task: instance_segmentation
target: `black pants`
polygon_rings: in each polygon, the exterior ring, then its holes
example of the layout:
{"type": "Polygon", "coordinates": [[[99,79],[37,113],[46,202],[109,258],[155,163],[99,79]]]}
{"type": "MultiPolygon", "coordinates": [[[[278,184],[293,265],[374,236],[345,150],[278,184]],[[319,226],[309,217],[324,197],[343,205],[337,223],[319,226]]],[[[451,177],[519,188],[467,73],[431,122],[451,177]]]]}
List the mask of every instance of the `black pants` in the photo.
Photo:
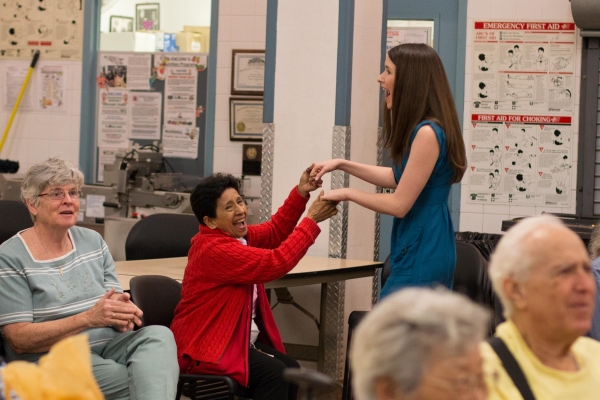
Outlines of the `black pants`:
{"type": "Polygon", "coordinates": [[[249,366],[250,372],[249,381],[249,385],[253,400],[296,400],[298,388],[294,385],[285,382],[282,377],[283,370],[288,367],[294,368],[298,368],[299,364],[293,359],[264,344],[256,342],[254,348],[250,347],[249,352],[249,366]],[[266,354],[274,355],[272,357],[266,354]]]}

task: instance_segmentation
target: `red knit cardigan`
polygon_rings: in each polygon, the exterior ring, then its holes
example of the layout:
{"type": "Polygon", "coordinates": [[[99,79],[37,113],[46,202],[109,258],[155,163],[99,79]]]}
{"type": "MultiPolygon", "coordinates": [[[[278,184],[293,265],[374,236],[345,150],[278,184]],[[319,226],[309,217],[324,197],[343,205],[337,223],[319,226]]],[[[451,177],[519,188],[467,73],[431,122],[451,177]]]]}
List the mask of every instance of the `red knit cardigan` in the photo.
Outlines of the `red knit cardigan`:
{"type": "Polygon", "coordinates": [[[183,279],[182,298],[176,309],[171,327],[177,344],[179,365],[183,373],[207,373],[227,375],[248,387],[248,355],[252,300],[252,284],[258,284],[257,325],[261,331],[258,340],[284,353],[284,348],[267,299],[263,284],[281,277],[295,267],[321,231],[313,220],[305,217],[298,226],[295,226],[305,209],[308,199],[300,195],[296,187],[291,192],[287,199],[270,221],[248,227],[247,247],[218,228],[214,230],[202,225],[198,234],[193,238],[183,279]]]}

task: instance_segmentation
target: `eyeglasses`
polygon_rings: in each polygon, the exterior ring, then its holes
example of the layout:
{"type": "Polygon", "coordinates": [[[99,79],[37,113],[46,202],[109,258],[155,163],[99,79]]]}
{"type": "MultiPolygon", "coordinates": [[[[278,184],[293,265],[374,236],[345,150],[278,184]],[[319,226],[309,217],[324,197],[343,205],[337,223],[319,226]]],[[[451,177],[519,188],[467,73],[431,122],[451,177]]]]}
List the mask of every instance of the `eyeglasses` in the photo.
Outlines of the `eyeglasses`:
{"type": "Polygon", "coordinates": [[[449,378],[428,377],[428,379],[424,381],[424,384],[436,387],[443,390],[447,393],[452,393],[461,394],[461,398],[467,398],[472,399],[467,395],[472,395],[475,393],[485,393],[487,389],[484,377],[483,375],[479,376],[467,377],[466,376],[458,377],[453,379],[449,378]]]}
{"type": "Polygon", "coordinates": [[[55,189],[57,190],[52,190],[47,193],[39,194],[38,197],[45,196],[47,195],[51,200],[60,200],[64,199],[66,194],[68,193],[69,197],[72,199],[78,199],[83,196],[83,191],[78,189],[72,189],[67,192],[64,191],[59,189],[55,189]]]}

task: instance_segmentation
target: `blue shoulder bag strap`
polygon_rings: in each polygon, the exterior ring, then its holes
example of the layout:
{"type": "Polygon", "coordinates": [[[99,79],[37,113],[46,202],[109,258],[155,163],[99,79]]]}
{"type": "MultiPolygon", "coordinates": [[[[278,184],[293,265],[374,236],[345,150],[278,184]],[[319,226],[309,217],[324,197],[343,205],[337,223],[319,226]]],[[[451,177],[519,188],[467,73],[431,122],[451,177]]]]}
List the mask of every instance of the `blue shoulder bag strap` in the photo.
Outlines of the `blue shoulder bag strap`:
{"type": "Polygon", "coordinates": [[[521,394],[524,400],[535,400],[535,397],[518,363],[502,339],[496,336],[487,340],[487,341],[499,357],[506,371],[521,394]]]}

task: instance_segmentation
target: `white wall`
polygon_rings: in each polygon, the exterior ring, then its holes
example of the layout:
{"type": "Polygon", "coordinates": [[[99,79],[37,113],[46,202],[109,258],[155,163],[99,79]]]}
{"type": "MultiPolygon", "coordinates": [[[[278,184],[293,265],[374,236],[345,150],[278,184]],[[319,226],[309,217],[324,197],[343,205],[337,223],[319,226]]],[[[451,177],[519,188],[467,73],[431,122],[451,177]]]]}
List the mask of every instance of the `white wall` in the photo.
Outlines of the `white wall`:
{"type": "MultiPolygon", "coordinates": [[[[242,172],[242,147],[245,142],[234,142],[229,140],[229,100],[231,92],[232,49],[265,49],[266,31],[266,20],[267,0],[220,0],[219,7],[217,58],[217,71],[215,121],[214,154],[213,172],[230,173],[240,177],[242,172]]],[[[260,196],[260,176],[250,176],[250,188],[245,187],[245,195],[256,197],[260,196]]],[[[250,223],[257,223],[259,214],[259,201],[249,202],[249,208],[253,215],[250,219],[250,223]]]]}
{"type": "MultiPolygon", "coordinates": [[[[272,210],[273,214],[298,182],[303,170],[313,162],[331,158],[335,107],[337,59],[337,40],[339,7],[338,0],[285,0],[278,3],[277,36],[274,105],[274,123],[275,127],[274,144],[272,210]]],[[[274,313],[284,341],[299,344],[318,345],[318,330],[306,316],[288,305],[276,307],[274,313]]],[[[295,300],[314,315],[319,317],[320,284],[289,289],[295,300]]],[[[313,246],[308,251],[309,255],[328,257],[329,221],[319,223],[321,232],[313,246]]],[[[324,180],[323,188],[327,189],[331,186],[329,173],[324,180]]]]}
{"type": "MultiPolygon", "coordinates": [[[[469,0],[467,12],[467,35],[464,114],[463,121],[465,143],[468,149],[470,146],[471,128],[470,114],[472,97],[472,42],[473,24],[475,20],[543,21],[573,21],[569,0],[469,0]]],[[[575,90],[573,94],[575,114],[572,123],[574,133],[572,146],[573,152],[573,164],[571,170],[571,178],[572,206],[567,208],[534,206],[490,205],[472,204],[467,203],[468,195],[468,174],[466,174],[461,183],[460,231],[470,231],[492,233],[501,233],[501,221],[524,216],[540,215],[542,212],[575,213],[577,165],[577,155],[579,120],[578,110],[579,104],[581,69],[581,37],[576,32],[577,44],[577,51],[574,77],[576,84],[575,90]]]]}
{"type": "MultiPolygon", "coordinates": [[[[16,176],[23,176],[31,166],[52,156],[58,156],[78,165],[79,157],[81,86],[81,62],[65,61],[59,63],[65,67],[65,82],[66,92],[64,97],[67,110],[63,112],[51,111],[27,111],[23,109],[19,109],[14,120],[6,142],[0,154],[0,159],[8,159],[20,162],[20,169],[16,176]]],[[[1,60],[0,65],[0,110],[0,125],[3,133],[12,109],[5,108],[6,72],[6,67],[15,63],[25,66],[29,65],[31,61],[19,61],[1,60]]],[[[27,90],[34,90],[39,80],[37,74],[44,65],[53,65],[58,62],[40,61],[37,65],[27,90]]]]}
{"type": "MultiPolygon", "coordinates": [[[[150,3],[160,3],[160,30],[167,32],[175,32],[182,31],[184,25],[197,26],[210,26],[211,14],[211,0],[154,0],[150,3]]],[[[100,26],[101,32],[109,32],[110,15],[130,17],[134,18],[134,31],[135,29],[135,5],[145,3],[144,1],[134,0],[120,0],[113,6],[101,13],[101,22],[100,26]]]]}
{"type": "MultiPolygon", "coordinates": [[[[377,132],[380,110],[379,103],[381,87],[376,80],[380,72],[382,17],[383,5],[381,0],[356,0],[355,5],[352,77],[351,128],[351,160],[373,165],[377,164],[377,132]]],[[[354,203],[349,203],[347,257],[351,259],[373,259],[374,249],[375,213],[354,203]]],[[[345,321],[352,310],[371,310],[372,277],[346,281],[345,321]]],[[[350,187],[374,193],[374,186],[354,177],[350,177],[350,187]]]]}
{"type": "MultiPolygon", "coordinates": [[[[274,115],[275,131],[273,189],[273,212],[282,203],[305,169],[313,162],[330,159],[332,155],[332,141],[335,116],[338,23],[339,5],[337,0],[295,0],[279,2],[277,26],[277,59],[275,77],[275,98],[274,115]]],[[[309,251],[309,255],[328,256],[328,220],[319,225],[323,232],[309,251]]],[[[330,173],[324,177],[323,189],[330,188],[330,173]]]]}

